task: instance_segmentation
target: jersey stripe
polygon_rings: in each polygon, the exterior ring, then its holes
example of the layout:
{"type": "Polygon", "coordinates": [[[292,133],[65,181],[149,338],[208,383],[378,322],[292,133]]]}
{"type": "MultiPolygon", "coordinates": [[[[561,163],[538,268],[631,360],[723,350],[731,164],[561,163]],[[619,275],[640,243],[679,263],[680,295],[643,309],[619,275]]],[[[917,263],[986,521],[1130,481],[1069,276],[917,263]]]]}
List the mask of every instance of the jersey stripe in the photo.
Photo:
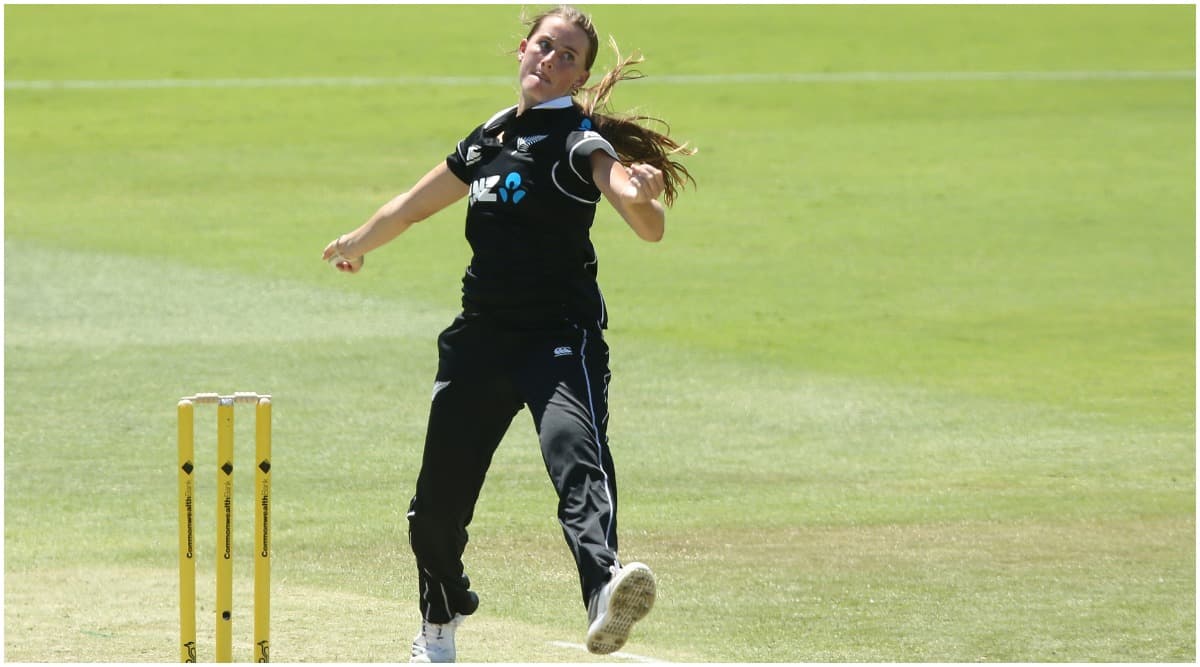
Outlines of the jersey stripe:
{"type": "Polygon", "coordinates": [[[550,172],[552,181],[556,187],[561,193],[578,202],[586,204],[596,204],[600,201],[600,197],[598,197],[594,200],[588,200],[577,196],[567,191],[558,181],[556,174],[561,161],[557,161],[552,168],[550,172]]]}

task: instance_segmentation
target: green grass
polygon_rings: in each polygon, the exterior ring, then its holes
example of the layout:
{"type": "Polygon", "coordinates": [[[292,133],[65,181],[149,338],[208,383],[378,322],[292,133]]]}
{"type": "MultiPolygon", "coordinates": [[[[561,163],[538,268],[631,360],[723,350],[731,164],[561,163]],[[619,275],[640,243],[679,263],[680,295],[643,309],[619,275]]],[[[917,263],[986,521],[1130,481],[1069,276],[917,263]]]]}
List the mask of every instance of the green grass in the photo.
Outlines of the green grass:
{"type": "MultiPolygon", "coordinates": [[[[660,601],[625,649],[634,655],[686,662],[1195,661],[1195,78],[1129,80],[671,84],[656,75],[821,72],[1189,71],[1194,68],[1194,6],[595,6],[599,28],[647,54],[647,82],[622,84],[615,101],[662,117],[702,151],[688,162],[699,183],[672,210],[663,244],[643,244],[605,207],[593,232],[613,324],[612,440],[622,491],[622,556],[648,562],[660,576],[660,601]]],[[[275,554],[273,659],[291,662],[401,662],[417,623],[415,580],[403,519],[418,468],[439,331],[454,317],[467,251],[459,206],[438,215],[372,256],[363,275],[342,277],[317,260],[322,247],[437,163],[470,128],[513,100],[515,86],[349,86],[5,91],[5,658],[16,661],[173,661],[176,657],[174,400],[197,391],[264,390],[275,394],[275,554]]],[[[512,75],[518,6],[6,6],[5,67],[8,81],[512,75]]],[[[593,656],[552,642],[582,643],[585,616],[528,416],[520,415],[497,456],[472,526],[466,564],[484,605],[460,634],[460,659],[479,662],[580,662],[593,656]]],[[[237,657],[249,657],[249,560],[238,560],[237,657]]],[[[211,659],[212,562],[201,558],[201,659],[211,659]]],[[[202,476],[199,547],[211,554],[212,481],[202,476]]],[[[210,411],[198,410],[199,465],[212,468],[210,411]]],[[[249,461],[249,414],[239,420],[239,460],[249,461]]],[[[235,517],[248,541],[249,503],[235,517]]]]}

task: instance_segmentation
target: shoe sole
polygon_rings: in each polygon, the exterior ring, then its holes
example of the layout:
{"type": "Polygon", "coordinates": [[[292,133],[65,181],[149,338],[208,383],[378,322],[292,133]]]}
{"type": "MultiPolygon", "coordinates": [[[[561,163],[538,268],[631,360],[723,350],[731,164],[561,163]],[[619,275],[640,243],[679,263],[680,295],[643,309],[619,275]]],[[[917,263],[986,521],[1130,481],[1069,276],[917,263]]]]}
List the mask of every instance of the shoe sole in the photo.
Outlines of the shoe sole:
{"type": "Polygon", "coordinates": [[[624,646],[635,623],[645,617],[649,612],[656,598],[656,584],[654,575],[648,567],[639,563],[632,563],[621,570],[614,585],[606,613],[596,620],[589,629],[587,637],[587,650],[595,654],[607,654],[618,650],[624,646]]]}

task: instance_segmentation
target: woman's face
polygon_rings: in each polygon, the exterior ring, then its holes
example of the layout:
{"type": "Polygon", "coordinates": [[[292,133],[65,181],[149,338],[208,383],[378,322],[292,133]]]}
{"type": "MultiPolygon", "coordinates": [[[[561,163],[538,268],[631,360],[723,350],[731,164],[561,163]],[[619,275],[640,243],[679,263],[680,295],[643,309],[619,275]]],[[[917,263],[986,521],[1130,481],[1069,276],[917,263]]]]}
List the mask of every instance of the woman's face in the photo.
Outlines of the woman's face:
{"type": "Polygon", "coordinates": [[[528,38],[522,40],[518,49],[520,61],[519,71],[522,97],[528,108],[549,100],[569,94],[587,81],[589,73],[584,67],[588,56],[589,42],[586,34],[578,27],[556,16],[550,16],[542,20],[528,38]]]}

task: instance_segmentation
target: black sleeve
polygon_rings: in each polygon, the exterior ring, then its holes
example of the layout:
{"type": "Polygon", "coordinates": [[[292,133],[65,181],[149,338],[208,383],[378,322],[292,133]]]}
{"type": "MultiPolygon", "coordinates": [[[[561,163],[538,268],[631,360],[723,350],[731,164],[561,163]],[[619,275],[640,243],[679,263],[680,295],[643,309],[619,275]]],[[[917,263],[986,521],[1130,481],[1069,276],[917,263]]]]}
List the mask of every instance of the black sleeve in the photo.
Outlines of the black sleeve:
{"type": "Polygon", "coordinates": [[[483,125],[477,127],[466,137],[458,143],[454,151],[449,154],[446,159],[447,166],[452,173],[462,181],[469,184],[473,179],[475,168],[481,158],[480,147],[483,125]]]}
{"type": "Polygon", "coordinates": [[[617,153],[610,143],[598,133],[592,130],[577,130],[567,135],[566,148],[569,158],[568,163],[573,176],[581,183],[587,185],[593,185],[591,169],[590,156],[595,150],[602,150],[614,159],[619,160],[617,153]]]}
{"type": "Polygon", "coordinates": [[[593,181],[590,157],[593,152],[601,150],[615,159],[619,159],[611,144],[595,131],[589,130],[576,130],[569,134],[565,143],[566,159],[556,164],[552,174],[555,184],[561,192],[571,199],[584,204],[595,204],[600,200],[601,193],[593,181]]]}

